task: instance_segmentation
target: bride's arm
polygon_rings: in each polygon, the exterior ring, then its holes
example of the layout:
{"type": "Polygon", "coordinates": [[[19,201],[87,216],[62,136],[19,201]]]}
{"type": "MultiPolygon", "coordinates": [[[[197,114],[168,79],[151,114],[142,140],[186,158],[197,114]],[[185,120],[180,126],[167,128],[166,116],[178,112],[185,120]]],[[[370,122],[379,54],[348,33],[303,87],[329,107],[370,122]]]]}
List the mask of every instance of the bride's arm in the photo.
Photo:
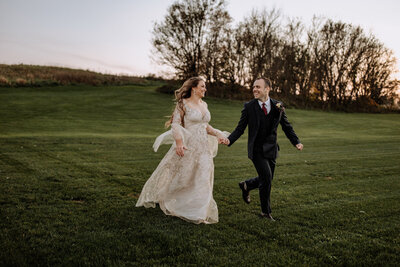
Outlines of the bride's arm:
{"type": "Polygon", "coordinates": [[[173,114],[173,119],[171,125],[172,134],[174,139],[175,139],[176,145],[176,154],[180,156],[184,156],[184,149],[186,149],[183,144],[183,140],[182,127],[182,120],[183,112],[178,109],[178,103],[173,114]]]}
{"type": "MultiPolygon", "coordinates": [[[[206,128],[207,134],[214,136],[216,136],[218,139],[225,138],[225,135],[219,130],[214,128],[209,124],[207,122],[207,126],[206,128]]],[[[207,103],[203,101],[204,104],[206,109],[208,109],[208,107],[207,103]]]]}
{"type": "Polygon", "coordinates": [[[229,143],[229,141],[227,137],[224,133],[219,130],[212,127],[211,125],[207,124],[206,130],[209,135],[212,135],[217,137],[218,141],[219,144],[223,144],[228,145],[229,143]]]}
{"type": "Polygon", "coordinates": [[[215,136],[218,138],[223,138],[225,137],[223,133],[219,130],[214,128],[209,124],[207,124],[206,131],[207,129],[207,134],[215,136]]]}

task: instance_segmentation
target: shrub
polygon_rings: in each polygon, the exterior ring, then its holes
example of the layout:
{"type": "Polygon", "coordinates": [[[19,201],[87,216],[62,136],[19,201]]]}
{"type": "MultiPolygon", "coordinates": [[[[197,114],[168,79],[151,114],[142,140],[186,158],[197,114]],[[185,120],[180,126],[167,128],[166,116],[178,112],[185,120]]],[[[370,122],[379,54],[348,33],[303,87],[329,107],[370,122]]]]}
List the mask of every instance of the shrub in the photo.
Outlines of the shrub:
{"type": "Polygon", "coordinates": [[[161,86],[156,89],[156,91],[161,92],[159,93],[174,94],[174,91],[180,88],[182,83],[184,82],[174,81],[168,81],[167,84],[161,86]]]}
{"type": "Polygon", "coordinates": [[[22,78],[16,78],[15,83],[17,86],[26,86],[28,82],[24,79],[22,78]]]}
{"type": "Polygon", "coordinates": [[[6,77],[2,76],[0,76],[0,86],[9,86],[10,84],[10,83],[6,77]]]}

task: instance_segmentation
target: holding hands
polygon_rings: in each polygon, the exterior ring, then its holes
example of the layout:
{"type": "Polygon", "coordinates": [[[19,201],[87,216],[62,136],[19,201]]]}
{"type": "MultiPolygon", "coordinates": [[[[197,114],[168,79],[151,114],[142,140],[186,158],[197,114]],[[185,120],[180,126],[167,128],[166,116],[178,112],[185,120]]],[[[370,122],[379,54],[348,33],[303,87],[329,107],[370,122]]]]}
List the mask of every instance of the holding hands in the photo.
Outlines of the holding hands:
{"type": "MultiPolygon", "coordinates": [[[[185,150],[187,150],[187,148],[184,144],[182,139],[176,139],[176,146],[175,151],[178,156],[183,157],[185,153],[185,150]]],[[[218,143],[219,144],[229,145],[230,143],[229,139],[223,134],[218,130],[211,129],[213,130],[212,133],[217,137],[218,143]]]]}
{"type": "Polygon", "coordinates": [[[220,137],[219,139],[218,137],[218,143],[220,144],[229,145],[230,142],[228,138],[224,137],[220,137]]]}

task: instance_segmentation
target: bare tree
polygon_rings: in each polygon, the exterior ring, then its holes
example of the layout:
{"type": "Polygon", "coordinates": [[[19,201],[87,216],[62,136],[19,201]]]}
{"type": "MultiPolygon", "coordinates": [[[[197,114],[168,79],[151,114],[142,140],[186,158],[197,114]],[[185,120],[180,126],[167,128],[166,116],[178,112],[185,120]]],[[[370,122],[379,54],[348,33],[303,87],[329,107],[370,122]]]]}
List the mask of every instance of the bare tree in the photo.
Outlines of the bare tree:
{"type": "Polygon", "coordinates": [[[308,96],[309,88],[311,85],[311,61],[309,53],[309,47],[301,40],[304,36],[304,25],[298,20],[289,19],[288,23],[287,23],[280,38],[280,55],[275,59],[277,72],[277,78],[276,82],[280,93],[287,97],[293,95],[302,95],[305,100],[308,96]]]}
{"type": "Polygon", "coordinates": [[[356,99],[360,96],[369,97],[378,104],[387,104],[393,101],[396,95],[396,91],[399,87],[399,81],[395,80],[393,76],[396,70],[396,60],[391,50],[387,48],[373,36],[365,37],[365,43],[363,57],[358,69],[357,74],[352,76],[352,82],[353,86],[352,91],[352,97],[356,99]]]}
{"type": "Polygon", "coordinates": [[[159,57],[158,62],[172,67],[175,71],[176,76],[181,79],[202,74],[204,67],[205,48],[207,35],[210,31],[209,27],[213,24],[209,21],[220,13],[224,6],[224,0],[184,0],[174,2],[169,8],[163,22],[155,23],[153,30],[153,45],[155,52],[159,57]]]}
{"type": "Polygon", "coordinates": [[[385,95],[388,96],[395,88],[396,84],[391,77],[395,70],[395,59],[392,52],[386,48],[373,36],[366,36],[362,28],[341,22],[335,22],[331,20],[327,20],[322,26],[311,29],[308,34],[309,38],[309,42],[312,48],[312,55],[314,63],[313,68],[314,76],[317,87],[320,93],[320,99],[326,101],[329,105],[338,106],[343,106],[352,101],[357,100],[360,95],[369,97],[377,103],[381,103],[385,95]]]}
{"type": "Polygon", "coordinates": [[[276,75],[273,68],[274,60],[279,53],[279,40],[278,35],[280,28],[279,20],[281,15],[279,10],[273,9],[268,13],[265,9],[260,11],[253,10],[250,16],[246,17],[243,22],[239,23],[238,27],[236,31],[238,44],[243,54],[246,56],[243,69],[247,74],[245,82],[248,86],[258,77],[264,75],[268,76],[274,79],[276,75]]]}
{"type": "Polygon", "coordinates": [[[232,30],[230,26],[232,19],[226,9],[225,4],[222,0],[213,8],[212,13],[208,21],[207,33],[204,48],[205,54],[204,58],[203,71],[207,78],[207,82],[212,83],[220,82],[225,80],[225,72],[228,67],[227,64],[227,59],[229,51],[227,51],[229,44],[229,39],[232,33],[232,30]]]}

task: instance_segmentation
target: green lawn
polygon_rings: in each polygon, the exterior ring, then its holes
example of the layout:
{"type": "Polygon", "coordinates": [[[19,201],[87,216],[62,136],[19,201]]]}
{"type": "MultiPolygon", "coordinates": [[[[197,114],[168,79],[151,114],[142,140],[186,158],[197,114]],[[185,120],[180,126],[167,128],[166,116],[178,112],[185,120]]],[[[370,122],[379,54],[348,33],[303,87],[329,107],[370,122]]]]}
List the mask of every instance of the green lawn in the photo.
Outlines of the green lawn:
{"type": "MultiPolygon", "coordinates": [[[[131,87],[86,87],[0,88],[0,265],[25,266],[43,266],[160,265],[259,266],[314,265],[400,265],[400,114],[350,114],[287,109],[288,116],[305,147],[301,153],[295,150],[280,130],[279,137],[281,151],[272,188],[272,210],[277,223],[258,218],[259,208],[258,192],[252,192],[252,203],[248,206],[242,201],[238,181],[257,175],[246,152],[247,133],[231,147],[221,147],[215,161],[215,175],[214,196],[219,208],[219,223],[212,225],[195,225],[173,217],[165,216],[160,209],[134,208],[142,187],[169,147],[163,145],[157,154],[151,150],[154,138],[164,131],[163,124],[173,107],[172,96],[156,93],[153,85],[131,87]]],[[[239,118],[242,102],[207,99],[212,116],[211,125],[222,130],[233,131],[239,118]]]]}

